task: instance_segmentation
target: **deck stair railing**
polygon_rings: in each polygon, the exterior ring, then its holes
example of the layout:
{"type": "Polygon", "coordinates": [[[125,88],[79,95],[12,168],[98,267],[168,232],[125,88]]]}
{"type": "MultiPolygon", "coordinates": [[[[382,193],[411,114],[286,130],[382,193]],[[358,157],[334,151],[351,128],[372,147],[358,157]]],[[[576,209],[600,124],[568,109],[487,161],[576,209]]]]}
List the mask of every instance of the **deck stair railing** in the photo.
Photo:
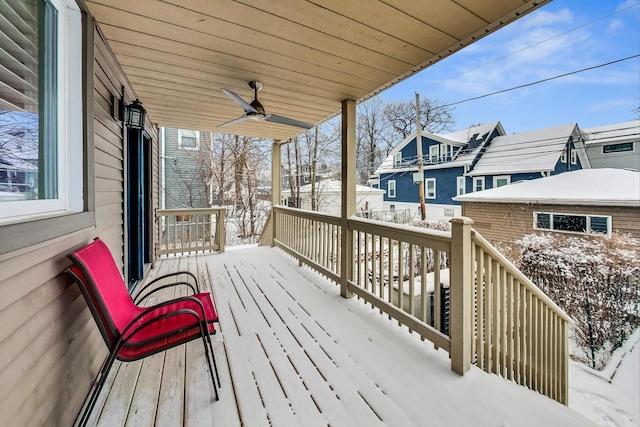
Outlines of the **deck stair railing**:
{"type": "Polygon", "coordinates": [[[157,250],[159,255],[174,254],[187,254],[200,252],[217,251],[224,252],[225,246],[225,218],[226,208],[222,207],[207,208],[169,209],[156,210],[156,215],[159,237],[159,246],[157,250]]]}
{"type": "Polygon", "coordinates": [[[568,376],[568,327],[573,323],[565,313],[489,243],[471,228],[472,221],[467,218],[453,218],[451,233],[354,217],[345,221],[353,237],[353,262],[350,268],[341,268],[341,252],[345,246],[341,241],[343,221],[337,216],[279,206],[272,210],[271,235],[273,244],[338,283],[347,283],[348,293],[357,296],[450,354],[452,370],[464,375],[472,363],[489,373],[493,373],[567,404],[568,376]],[[350,271],[351,277],[341,277],[350,271]]]}

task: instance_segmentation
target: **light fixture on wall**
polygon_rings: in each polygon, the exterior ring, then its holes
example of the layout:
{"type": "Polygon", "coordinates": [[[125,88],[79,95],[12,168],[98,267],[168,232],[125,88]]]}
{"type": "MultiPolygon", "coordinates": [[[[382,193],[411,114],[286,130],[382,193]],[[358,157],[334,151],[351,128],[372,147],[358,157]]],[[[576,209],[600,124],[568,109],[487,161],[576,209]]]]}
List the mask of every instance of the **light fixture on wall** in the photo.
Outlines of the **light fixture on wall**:
{"type": "Polygon", "coordinates": [[[122,101],[121,118],[126,126],[132,129],[138,129],[143,130],[145,126],[146,111],[139,100],[135,99],[131,104],[127,105],[122,101]]]}

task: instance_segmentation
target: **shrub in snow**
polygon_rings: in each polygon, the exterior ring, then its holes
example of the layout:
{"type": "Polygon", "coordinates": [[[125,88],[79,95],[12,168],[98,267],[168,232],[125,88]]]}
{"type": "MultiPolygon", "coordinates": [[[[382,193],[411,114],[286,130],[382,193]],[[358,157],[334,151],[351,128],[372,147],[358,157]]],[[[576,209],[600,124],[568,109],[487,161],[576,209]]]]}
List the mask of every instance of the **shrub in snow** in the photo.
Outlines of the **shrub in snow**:
{"type": "Polygon", "coordinates": [[[640,288],[639,282],[640,270],[639,241],[627,235],[614,233],[610,238],[602,236],[586,237],[560,236],[549,234],[530,234],[517,241],[521,254],[514,261],[521,271],[526,275],[573,318],[577,326],[575,333],[577,351],[573,356],[598,369],[604,367],[612,353],[639,324],[640,288]]]}
{"type": "Polygon", "coordinates": [[[415,220],[410,223],[411,226],[436,230],[445,231],[450,231],[450,223],[447,221],[422,220],[421,220],[415,220]]]}

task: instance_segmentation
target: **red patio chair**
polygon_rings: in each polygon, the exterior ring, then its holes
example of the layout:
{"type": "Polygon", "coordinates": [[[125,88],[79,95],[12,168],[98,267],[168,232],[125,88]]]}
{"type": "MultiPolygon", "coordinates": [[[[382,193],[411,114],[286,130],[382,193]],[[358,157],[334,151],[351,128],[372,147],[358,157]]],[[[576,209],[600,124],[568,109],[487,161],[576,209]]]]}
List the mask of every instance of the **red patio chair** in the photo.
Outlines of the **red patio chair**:
{"type": "Polygon", "coordinates": [[[217,400],[220,383],[210,335],[216,332],[214,324],[218,319],[210,293],[200,293],[196,277],[189,272],[177,272],[158,277],[140,290],[139,295],[134,301],[129,293],[118,268],[106,244],[98,239],[68,256],[75,264],[66,271],[78,285],[109,349],[109,353],[100,369],[92,386],[92,390],[80,417],[79,426],[85,426],[115,359],[123,361],[135,361],[198,338],[202,339],[208,366],[217,400]],[[176,298],[147,308],[137,304],[158,290],[177,285],[183,285],[193,290],[193,295],[176,298]],[[186,274],[192,278],[194,283],[183,281],[157,287],[145,293],[156,281],[178,274],[186,274]]]}

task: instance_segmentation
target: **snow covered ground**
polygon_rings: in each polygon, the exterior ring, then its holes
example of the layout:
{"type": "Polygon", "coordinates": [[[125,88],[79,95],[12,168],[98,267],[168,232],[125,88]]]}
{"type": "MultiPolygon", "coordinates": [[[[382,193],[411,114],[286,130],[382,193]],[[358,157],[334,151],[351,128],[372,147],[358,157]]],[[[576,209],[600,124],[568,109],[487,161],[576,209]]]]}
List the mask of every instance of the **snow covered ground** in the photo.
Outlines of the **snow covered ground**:
{"type": "Polygon", "coordinates": [[[640,329],[637,329],[627,340],[623,346],[616,350],[609,365],[601,372],[595,371],[578,362],[571,361],[569,368],[570,381],[569,402],[569,407],[589,418],[602,426],[636,427],[640,426],[640,329]]]}

